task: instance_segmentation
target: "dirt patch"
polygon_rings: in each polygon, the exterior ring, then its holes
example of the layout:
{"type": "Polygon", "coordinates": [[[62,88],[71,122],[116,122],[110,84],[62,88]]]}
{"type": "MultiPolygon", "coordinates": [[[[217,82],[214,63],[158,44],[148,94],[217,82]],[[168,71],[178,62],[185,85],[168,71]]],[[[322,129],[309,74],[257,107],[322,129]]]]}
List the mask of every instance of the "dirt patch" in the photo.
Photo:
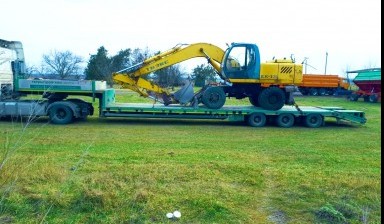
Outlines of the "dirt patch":
{"type": "Polygon", "coordinates": [[[284,224],[288,223],[288,218],[287,218],[285,213],[282,211],[275,211],[274,213],[269,216],[268,217],[269,221],[270,221],[276,224],[284,224]]]}

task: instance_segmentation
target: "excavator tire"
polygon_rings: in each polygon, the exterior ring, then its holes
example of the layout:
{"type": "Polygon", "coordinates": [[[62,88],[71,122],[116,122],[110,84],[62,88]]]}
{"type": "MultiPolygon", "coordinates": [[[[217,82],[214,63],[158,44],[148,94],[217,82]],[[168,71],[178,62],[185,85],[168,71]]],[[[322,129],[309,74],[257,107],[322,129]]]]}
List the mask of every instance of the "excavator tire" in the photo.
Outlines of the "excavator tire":
{"type": "Polygon", "coordinates": [[[249,95],[249,100],[252,105],[256,107],[259,107],[260,106],[258,100],[258,95],[251,95],[250,97],[249,95]]]}
{"type": "Polygon", "coordinates": [[[222,107],[225,103],[226,99],[226,96],[224,91],[222,87],[208,87],[203,93],[201,97],[202,97],[201,100],[204,105],[210,109],[218,109],[222,107]]]}
{"type": "Polygon", "coordinates": [[[263,108],[269,110],[278,110],[282,108],[284,106],[285,102],[285,95],[284,91],[277,87],[269,87],[261,91],[258,98],[259,105],[263,108]]]}

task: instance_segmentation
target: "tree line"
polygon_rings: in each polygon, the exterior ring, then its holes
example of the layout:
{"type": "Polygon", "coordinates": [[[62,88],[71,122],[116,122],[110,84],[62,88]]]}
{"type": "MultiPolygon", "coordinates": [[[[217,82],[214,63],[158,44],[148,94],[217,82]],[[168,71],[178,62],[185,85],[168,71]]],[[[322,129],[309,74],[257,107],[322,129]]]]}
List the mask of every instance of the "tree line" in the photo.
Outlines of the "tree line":
{"type": "MultiPolygon", "coordinates": [[[[149,49],[142,49],[138,48],[121,50],[114,55],[109,55],[108,51],[103,45],[97,49],[96,54],[91,55],[87,62],[81,57],[69,51],[52,51],[42,56],[42,63],[40,68],[34,67],[27,67],[27,76],[46,78],[69,79],[105,80],[109,85],[113,85],[112,74],[116,72],[137,64],[143,61],[147,58],[160,53],[158,52],[152,54],[149,49]]],[[[217,78],[215,70],[208,63],[198,65],[189,73],[182,69],[179,63],[159,70],[147,75],[146,79],[154,82],[163,87],[172,87],[181,85],[184,79],[189,78],[193,80],[196,86],[202,86],[209,82],[214,82],[217,78]]]]}

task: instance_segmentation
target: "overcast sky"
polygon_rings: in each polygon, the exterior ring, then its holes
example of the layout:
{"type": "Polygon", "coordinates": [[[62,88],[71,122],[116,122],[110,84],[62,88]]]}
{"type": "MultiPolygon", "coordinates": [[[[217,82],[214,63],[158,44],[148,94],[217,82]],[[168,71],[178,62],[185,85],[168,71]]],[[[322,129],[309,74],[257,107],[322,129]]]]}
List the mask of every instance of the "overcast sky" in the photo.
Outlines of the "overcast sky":
{"type": "Polygon", "coordinates": [[[165,51],[180,43],[188,43],[207,42],[225,49],[226,43],[237,42],[255,43],[259,46],[262,62],[274,58],[278,58],[294,56],[299,63],[308,57],[307,73],[325,74],[334,74],[345,75],[345,71],[370,67],[381,67],[381,0],[297,0],[293,1],[281,0],[220,0],[215,1],[201,0],[107,0],[0,0],[0,39],[21,41],[23,43],[27,66],[40,65],[42,56],[53,50],[68,50],[88,61],[90,53],[94,55],[99,47],[104,46],[112,56],[121,49],[134,48],[148,48],[154,51],[165,51]],[[327,58],[327,67],[324,66],[327,58]]]}

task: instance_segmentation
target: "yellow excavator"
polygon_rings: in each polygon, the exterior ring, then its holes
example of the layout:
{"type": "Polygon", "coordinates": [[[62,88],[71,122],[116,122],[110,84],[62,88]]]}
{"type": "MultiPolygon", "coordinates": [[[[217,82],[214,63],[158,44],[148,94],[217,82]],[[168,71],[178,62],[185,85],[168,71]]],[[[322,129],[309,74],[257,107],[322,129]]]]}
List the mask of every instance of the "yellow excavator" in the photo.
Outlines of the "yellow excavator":
{"type": "Polygon", "coordinates": [[[166,105],[173,104],[190,105],[195,107],[201,103],[211,109],[219,109],[224,105],[227,97],[234,97],[237,99],[242,99],[248,97],[252,105],[269,110],[279,110],[286,104],[294,104],[293,93],[296,89],[296,85],[302,83],[302,64],[295,64],[293,59],[275,59],[264,63],[260,63],[260,56],[257,44],[241,43],[233,43],[225,50],[208,43],[196,43],[188,45],[178,45],[169,50],[149,58],[140,63],[124,69],[113,74],[113,80],[124,88],[130,89],[145,97],[152,97],[166,105]],[[146,79],[145,76],[160,69],[168,67],[187,60],[198,57],[205,57],[215,70],[222,80],[219,84],[208,84],[195,93],[191,82],[186,82],[181,89],[173,93],[146,79]]]}

